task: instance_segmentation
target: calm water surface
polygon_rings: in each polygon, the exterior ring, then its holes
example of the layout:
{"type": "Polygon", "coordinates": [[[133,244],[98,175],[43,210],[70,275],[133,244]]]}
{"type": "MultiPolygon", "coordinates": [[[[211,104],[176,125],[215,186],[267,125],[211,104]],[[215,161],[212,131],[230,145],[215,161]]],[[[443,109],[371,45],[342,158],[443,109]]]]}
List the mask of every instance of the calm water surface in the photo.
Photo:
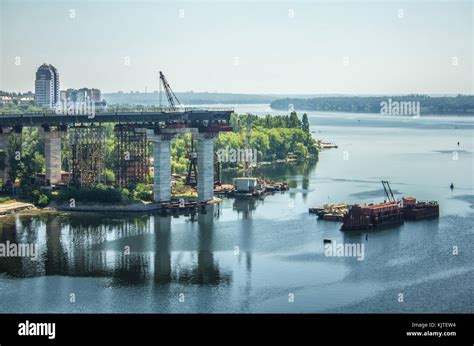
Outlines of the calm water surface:
{"type": "MultiPolygon", "coordinates": [[[[340,148],[323,151],[317,164],[266,167],[261,173],[271,178],[289,181],[292,190],[257,200],[224,199],[222,204],[209,208],[207,213],[191,217],[167,218],[151,215],[82,214],[64,213],[23,214],[0,218],[0,242],[38,243],[40,251],[39,259],[0,258],[0,312],[474,312],[474,262],[473,119],[466,117],[387,117],[359,114],[310,114],[311,130],[316,138],[336,142],[340,148]],[[441,207],[441,219],[406,223],[399,227],[367,233],[341,233],[338,223],[319,221],[308,213],[308,208],[328,202],[379,202],[383,200],[382,179],[389,180],[397,196],[413,196],[423,200],[439,200],[441,207]],[[365,259],[324,257],[323,238],[331,238],[337,242],[364,243],[365,259]],[[398,293],[404,293],[404,302],[398,302],[398,293]],[[459,254],[453,256],[453,246],[458,246],[459,254]],[[130,255],[124,255],[125,246],[130,246],[130,255]],[[456,186],[453,192],[448,188],[451,182],[456,186]],[[294,294],[294,302],[289,302],[289,294],[294,294]],[[71,293],[75,294],[75,302],[70,301],[71,293]]],[[[245,111],[268,113],[267,109],[252,107],[245,111]]]]}

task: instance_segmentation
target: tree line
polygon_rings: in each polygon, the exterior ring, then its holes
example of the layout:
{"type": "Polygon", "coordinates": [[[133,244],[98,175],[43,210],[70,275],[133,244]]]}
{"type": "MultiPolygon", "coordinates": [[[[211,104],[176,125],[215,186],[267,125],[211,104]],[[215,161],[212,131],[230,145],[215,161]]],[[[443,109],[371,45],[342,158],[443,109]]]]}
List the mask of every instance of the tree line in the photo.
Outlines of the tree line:
{"type": "MultiPolygon", "coordinates": [[[[249,134],[250,142],[248,146],[252,149],[256,149],[258,157],[258,161],[272,161],[286,159],[291,155],[300,160],[309,159],[317,159],[318,149],[316,142],[311,136],[309,129],[309,121],[306,113],[299,119],[296,112],[292,112],[289,116],[271,116],[259,117],[252,115],[232,115],[231,120],[233,132],[221,133],[216,143],[216,149],[232,149],[237,150],[247,146],[247,135],[249,134]]],[[[223,166],[232,166],[232,163],[227,163],[223,166]]]]}
{"type": "Polygon", "coordinates": [[[405,96],[347,96],[325,97],[303,98],[288,98],[276,100],[270,103],[271,108],[281,110],[286,110],[292,107],[295,109],[314,111],[346,112],[363,113],[381,113],[382,103],[387,102],[389,98],[394,102],[419,102],[421,114],[459,114],[474,115],[474,95],[458,95],[454,97],[435,97],[424,95],[407,95],[405,96]]]}

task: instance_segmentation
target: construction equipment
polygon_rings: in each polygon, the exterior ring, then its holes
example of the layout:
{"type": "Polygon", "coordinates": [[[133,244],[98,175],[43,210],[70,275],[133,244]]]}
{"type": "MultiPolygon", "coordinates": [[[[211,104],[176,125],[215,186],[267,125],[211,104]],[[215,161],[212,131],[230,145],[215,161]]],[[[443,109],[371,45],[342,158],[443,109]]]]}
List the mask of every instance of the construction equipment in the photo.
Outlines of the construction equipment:
{"type": "Polygon", "coordinates": [[[214,153],[214,185],[220,185],[222,184],[221,177],[221,163],[217,154],[218,153],[214,153]]]}
{"type": "Polygon", "coordinates": [[[192,186],[194,187],[197,186],[197,154],[194,150],[194,141],[192,137],[190,139],[191,144],[187,146],[187,141],[185,136],[186,147],[187,149],[186,157],[189,161],[187,173],[185,181],[185,185],[192,186]]]}
{"type": "Polygon", "coordinates": [[[387,197],[388,201],[392,203],[396,203],[394,196],[388,181],[385,181],[383,180],[381,181],[385,192],[385,194],[387,197]]]}
{"type": "MultiPolygon", "coordinates": [[[[186,152],[185,157],[189,160],[187,172],[185,180],[185,185],[196,187],[197,185],[197,154],[194,150],[194,141],[191,136],[190,142],[192,143],[189,145],[185,137],[186,152]]],[[[214,153],[214,185],[221,185],[221,164],[218,157],[217,153],[214,153]]]]}
{"type": "Polygon", "coordinates": [[[178,99],[171,88],[166,78],[162,72],[163,71],[159,71],[159,74],[161,82],[166,94],[168,100],[169,106],[173,111],[175,111],[179,108],[177,106],[178,104],[180,108],[182,106],[181,105],[178,99]]]}

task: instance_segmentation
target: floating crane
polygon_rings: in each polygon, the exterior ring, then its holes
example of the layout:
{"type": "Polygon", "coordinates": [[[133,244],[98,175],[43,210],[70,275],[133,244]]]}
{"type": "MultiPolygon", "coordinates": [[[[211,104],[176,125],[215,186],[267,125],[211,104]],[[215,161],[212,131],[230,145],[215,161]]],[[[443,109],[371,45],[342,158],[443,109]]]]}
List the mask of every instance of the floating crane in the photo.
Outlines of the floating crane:
{"type": "Polygon", "coordinates": [[[383,180],[381,181],[386,195],[389,202],[394,203],[396,203],[394,196],[388,181],[385,181],[383,180]]]}
{"type": "Polygon", "coordinates": [[[178,110],[178,106],[181,107],[181,104],[177,97],[173,91],[162,71],[159,71],[160,80],[165,91],[167,99],[168,99],[169,107],[174,111],[178,110]]]}

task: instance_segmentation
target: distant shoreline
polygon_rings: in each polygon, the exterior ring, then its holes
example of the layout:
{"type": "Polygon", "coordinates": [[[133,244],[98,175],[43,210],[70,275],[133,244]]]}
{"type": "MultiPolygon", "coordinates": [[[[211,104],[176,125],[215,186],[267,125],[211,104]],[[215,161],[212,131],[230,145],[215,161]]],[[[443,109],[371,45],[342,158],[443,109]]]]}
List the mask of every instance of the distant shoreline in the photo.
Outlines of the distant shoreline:
{"type": "MultiPolygon", "coordinates": [[[[267,105],[275,110],[288,110],[289,103],[293,105],[294,109],[306,111],[328,111],[366,113],[377,113],[380,109],[380,102],[390,99],[402,101],[420,101],[422,113],[434,113],[438,114],[457,113],[465,114],[470,112],[474,115],[474,95],[449,95],[445,94],[433,95],[412,94],[398,95],[353,95],[331,94],[324,95],[320,94],[254,94],[232,93],[184,92],[176,92],[177,97],[183,105],[193,105],[197,106],[206,105],[267,105]],[[433,109],[434,105],[439,109],[433,109]]],[[[144,93],[139,91],[126,93],[122,92],[108,93],[102,93],[109,105],[127,105],[158,106],[160,102],[160,96],[158,92],[152,92],[144,93]]],[[[162,96],[162,103],[166,104],[166,100],[162,96]]]]}
{"type": "Polygon", "coordinates": [[[333,112],[370,113],[386,115],[427,115],[431,114],[435,115],[474,115],[474,96],[470,95],[458,95],[454,97],[431,97],[424,95],[406,95],[404,96],[378,96],[330,97],[304,98],[288,98],[276,100],[270,103],[270,108],[274,110],[280,110],[297,109],[301,111],[333,112]]]}

